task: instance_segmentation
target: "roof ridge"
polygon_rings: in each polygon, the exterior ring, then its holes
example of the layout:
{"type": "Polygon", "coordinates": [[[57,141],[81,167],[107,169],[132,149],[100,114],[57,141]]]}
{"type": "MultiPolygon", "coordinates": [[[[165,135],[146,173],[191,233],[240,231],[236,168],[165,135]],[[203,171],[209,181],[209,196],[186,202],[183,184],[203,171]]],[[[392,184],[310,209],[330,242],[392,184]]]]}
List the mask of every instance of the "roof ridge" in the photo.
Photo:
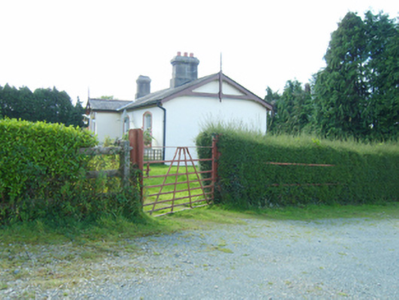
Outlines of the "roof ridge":
{"type": "Polygon", "coordinates": [[[170,96],[183,90],[202,81],[212,77],[218,74],[220,72],[204,76],[195,80],[193,80],[182,85],[177,87],[171,87],[156,91],[144,96],[137,99],[132,103],[123,106],[117,109],[120,111],[120,110],[132,108],[137,106],[146,105],[150,105],[155,104],[167,96],[170,96]]]}
{"type": "Polygon", "coordinates": [[[89,100],[105,101],[122,101],[127,102],[131,102],[134,100],[129,100],[113,99],[109,99],[93,98],[89,98],[89,100]]]}

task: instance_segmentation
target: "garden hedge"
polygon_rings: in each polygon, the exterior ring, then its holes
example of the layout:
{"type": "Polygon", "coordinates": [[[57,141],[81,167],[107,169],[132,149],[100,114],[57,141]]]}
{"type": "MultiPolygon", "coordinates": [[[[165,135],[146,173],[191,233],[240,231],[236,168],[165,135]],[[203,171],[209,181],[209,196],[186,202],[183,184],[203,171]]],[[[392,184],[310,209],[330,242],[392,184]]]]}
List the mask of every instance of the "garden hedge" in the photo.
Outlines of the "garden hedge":
{"type": "MultiPolygon", "coordinates": [[[[217,191],[215,198],[215,203],[224,203],[241,207],[254,207],[318,204],[356,204],[398,201],[399,195],[399,149],[398,144],[375,144],[369,145],[352,142],[348,142],[321,140],[310,136],[291,137],[287,136],[266,136],[245,130],[227,126],[215,125],[210,125],[198,135],[196,141],[198,146],[211,146],[212,136],[218,135],[218,149],[221,154],[219,160],[217,191]],[[282,165],[270,164],[271,162],[284,163],[295,163],[301,165],[282,165]],[[332,166],[309,166],[309,164],[334,165],[332,166]]],[[[199,148],[199,158],[209,157],[209,149],[199,148]]]]}
{"type": "Polygon", "coordinates": [[[138,206],[129,199],[135,195],[131,191],[126,193],[106,178],[102,177],[96,180],[85,179],[91,157],[79,155],[77,151],[81,148],[94,147],[97,143],[96,138],[88,131],[73,127],[69,127],[59,124],[49,124],[42,122],[31,122],[12,119],[2,119],[0,125],[0,224],[42,218],[67,218],[82,219],[104,213],[110,213],[121,212],[127,215],[137,212],[138,206]]]}

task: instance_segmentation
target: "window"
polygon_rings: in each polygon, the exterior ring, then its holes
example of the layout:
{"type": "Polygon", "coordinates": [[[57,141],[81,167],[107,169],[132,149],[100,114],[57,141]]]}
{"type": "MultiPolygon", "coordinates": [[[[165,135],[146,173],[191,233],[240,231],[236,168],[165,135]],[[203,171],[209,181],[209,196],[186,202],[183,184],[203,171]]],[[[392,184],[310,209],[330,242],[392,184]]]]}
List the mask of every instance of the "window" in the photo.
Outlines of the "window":
{"type": "Polygon", "coordinates": [[[144,131],[149,130],[152,128],[152,114],[149,112],[145,112],[143,116],[143,129],[144,131]]]}
{"type": "Polygon", "coordinates": [[[143,116],[143,123],[144,139],[144,143],[146,147],[151,147],[152,145],[152,114],[149,112],[145,112],[143,116]]]}

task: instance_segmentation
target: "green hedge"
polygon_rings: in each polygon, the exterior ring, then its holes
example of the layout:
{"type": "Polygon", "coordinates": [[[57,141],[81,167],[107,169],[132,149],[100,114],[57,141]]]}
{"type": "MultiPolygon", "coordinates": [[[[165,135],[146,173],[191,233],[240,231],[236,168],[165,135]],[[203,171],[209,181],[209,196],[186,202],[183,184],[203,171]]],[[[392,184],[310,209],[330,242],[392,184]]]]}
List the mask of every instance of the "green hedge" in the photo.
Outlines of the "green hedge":
{"type": "MultiPolygon", "coordinates": [[[[198,146],[211,146],[212,135],[219,134],[218,148],[221,153],[218,172],[219,179],[215,201],[242,207],[254,206],[258,207],[314,204],[332,204],[336,203],[345,204],[375,203],[383,201],[398,201],[399,195],[399,149],[398,144],[382,144],[368,145],[351,142],[345,142],[321,140],[307,136],[296,137],[282,136],[265,136],[245,130],[227,126],[215,125],[209,125],[204,131],[199,134],[196,141],[198,146]],[[272,165],[267,162],[314,164],[330,164],[334,167],[316,167],[293,165],[272,165]]],[[[199,157],[206,157],[208,149],[199,150],[199,157]]]]}
{"type": "Polygon", "coordinates": [[[103,213],[121,213],[127,215],[138,212],[137,199],[131,200],[135,195],[135,191],[124,191],[116,179],[109,179],[104,177],[94,180],[87,180],[85,176],[91,157],[78,154],[78,149],[92,147],[97,144],[96,138],[89,132],[72,126],[68,127],[59,124],[35,123],[13,119],[0,120],[0,200],[0,224],[42,218],[63,219],[67,218],[82,219],[90,217],[95,217],[103,213]]]}

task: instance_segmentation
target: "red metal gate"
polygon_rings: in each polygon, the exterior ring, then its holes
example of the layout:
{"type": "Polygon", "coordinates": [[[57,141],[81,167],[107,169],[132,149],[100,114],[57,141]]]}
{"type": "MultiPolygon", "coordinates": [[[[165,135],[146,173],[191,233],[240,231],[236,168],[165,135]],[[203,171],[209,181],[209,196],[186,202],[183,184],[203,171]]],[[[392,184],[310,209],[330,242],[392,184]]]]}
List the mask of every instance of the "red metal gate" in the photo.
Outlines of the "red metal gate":
{"type": "Polygon", "coordinates": [[[159,216],[187,209],[209,205],[213,202],[214,196],[215,183],[217,176],[217,156],[216,141],[214,140],[211,147],[201,147],[210,149],[209,158],[195,159],[194,160],[189,150],[197,147],[167,147],[177,149],[172,160],[153,159],[159,157],[159,153],[166,150],[162,147],[156,147],[146,150],[142,137],[142,131],[139,129],[129,131],[129,138],[133,149],[132,162],[136,164],[141,171],[141,175],[140,182],[143,211],[155,216],[159,216]]]}

